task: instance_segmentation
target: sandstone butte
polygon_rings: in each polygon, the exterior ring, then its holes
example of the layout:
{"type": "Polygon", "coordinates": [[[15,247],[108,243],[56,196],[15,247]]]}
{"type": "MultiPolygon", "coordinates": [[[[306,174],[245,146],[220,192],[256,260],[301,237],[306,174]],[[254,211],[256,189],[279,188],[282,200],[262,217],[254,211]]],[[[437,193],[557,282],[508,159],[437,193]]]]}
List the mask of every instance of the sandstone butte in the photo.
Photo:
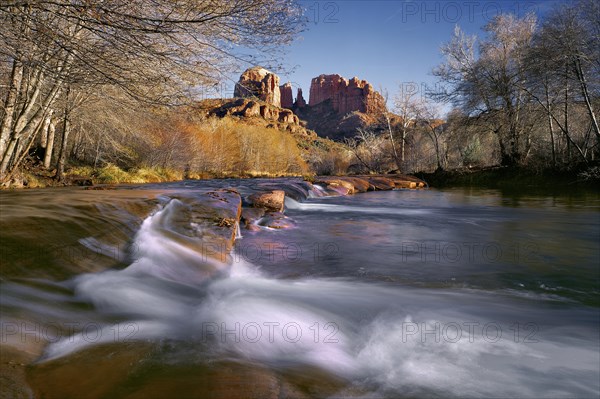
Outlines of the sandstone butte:
{"type": "Polygon", "coordinates": [[[293,107],[294,103],[293,95],[292,90],[292,86],[290,82],[288,82],[283,85],[279,87],[281,95],[281,107],[290,109],[293,107]]]}
{"type": "Polygon", "coordinates": [[[235,86],[234,93],[234,97],[255,97],[265,102],[281,108],[281,95],[279,85],[279,76],[261,67],[252,67],[243,72],[238,82],[235,86]]]}
{"type": "MultiPolygon", "coordinates": [[[[363,127],[374,122],[379,114],[385,110],[385,101],[382,95],[376,91],[370,83],[355,77],[347,79],[337,74],[321,75],[312,79],[310,88],[308,104],[304,98],[302,89],[298,87],[296,99],[294,101],[292,84],[288,82],[280,86],[278,76],[262,67],[252,67],[243,72],[235,88],[234,96],[249,99],[261,100],[271,106],[293,111],[294,117],[287,116],[261,115],[271,120],[288,120],[292,123],[299,123],[291,119],[297,117],[307,122],[306,127],[317,132],[321,136],[337,139],[354,135],[357,128],[363,127]]],[[[238,112],[238,114],[245,114],[255,110],[251,107],[249,111],[238,112]]]]}
{"type": "Polygon", "coordinates": [[[337,74],[331,75],[321,75],[312,79],[311,84],[308,105],[312,107],[325,101],[330,100],[334,111],[340,114],[347,114],[355,111],[370,114],[374,114],[382,111],[386,105],[383,96],[374,90],[373,86],[365,80],[354,77],[348,80],[337,74]]]}
{"type": "Polygon", "coordinates": [[[281,95],[281,107],[289,109],[302,108],[308,106],[303,96],[302,88],[297,88],[297,94],[296,99],[294,102],[292,83],[288,82],[279,87],[281,95]]]}
{"type": "Polygon", "coordinates": [[[301,88],[298,88],[297,91],[297,96],[296,101],[293,105],[297,108],[303,108],[307,106],[307,104],[304,98],[303,97],[303,93],[301,88]]]}
{"type": "Polygon", "coordinates": [[[271,105],[290,109],[308,106],[313,107],[329,100],[335,112],[342,115],[354,112],[360,112],[368,114],[375,114],[381,112],[385,107],[385,101],[382,95],[376,91],[370,83],[355,77],[347,79],[337,74],[321,75],[312,79],[310,88],[308,105],[303,96],[302,89],[298,88],[296,100],[294,102],[292,85],[289,81],[279,87],[279,76],[261,67],[252,67],[243,72],[235,87],[234,96],[245,98],[257,98],[271,105]]]}

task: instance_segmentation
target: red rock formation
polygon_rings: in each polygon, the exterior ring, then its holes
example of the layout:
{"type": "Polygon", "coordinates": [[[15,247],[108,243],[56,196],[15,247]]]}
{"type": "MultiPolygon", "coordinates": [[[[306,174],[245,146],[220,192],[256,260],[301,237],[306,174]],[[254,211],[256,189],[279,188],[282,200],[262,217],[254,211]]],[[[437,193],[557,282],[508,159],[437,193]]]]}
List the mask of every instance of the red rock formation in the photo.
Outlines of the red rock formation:
{"type": "Polygon", "coordinates": [[[281,98],[279,84],[279,77],[271,72],[261,67],[254,67],[248,69],[241,75],[239,80],[234,89],[234,97],[242,97],[246,98],[251,97],[255,97],[270,104],[277,106],[281,106],[281,98]]]}
{"type": "Polygon", "coordinates": [[[336,74],[332,75],[321,75],[312,79],[310,90],[309,105],[314,106],[327,100],[331,100],[332,106],[335,111],[340,114],[346,114],[355,111],[371,114],[375,114],[382,111],[384,104],[384,99],[367,81],[358,79],[357,77],[348,80],[336,74]]]}
{"type": "Polygon", "coordinates": [[[284,208],[285,192],[282,190],[271,190],[273,191],[256,193],[249,196],[247,199],[255,208],[263,208],[268,211],[277,212],[283,212],[284,208]]]}
{"type": "Polygon", "coordinates": [[[279,117],[278,121],[284,123],[299,124],[299,118],[290,110],[281,110],[279,113],[279,117]]]}
{"type": "MultiPolygon", "coordinates": [[[[306,123],[299,120],[299,118],[291,109],[285,109],[269,104],[246,98],[238,98],[229,100],[219,99],[209,99],[199,102],[198,105],[206,117],[213,115],[221,118],[230,115],[230,116],[247,118],[262,119],[267,127],[274,128],[309,137],[316,136],[315,133],[305,128],[306,123]]],[[[258,122],[256,120],[252,123],[258,122]]]]}
{"type": "Polygon", "coordinates": [[[281,107],[291,109],[293,106],[293,99],[292,86],[290,82],[288,82],[283,85],[279,87],[281,95],[281,107]]]}
{"type": "Polygon", "coordinates": [[[297,108],[302,108],[306,107],[307,104],[304,98],[303,97],[302,89],[300,88],[298,88],[297,92],[297,96],[296,101],[293,105],[297,108]]]}

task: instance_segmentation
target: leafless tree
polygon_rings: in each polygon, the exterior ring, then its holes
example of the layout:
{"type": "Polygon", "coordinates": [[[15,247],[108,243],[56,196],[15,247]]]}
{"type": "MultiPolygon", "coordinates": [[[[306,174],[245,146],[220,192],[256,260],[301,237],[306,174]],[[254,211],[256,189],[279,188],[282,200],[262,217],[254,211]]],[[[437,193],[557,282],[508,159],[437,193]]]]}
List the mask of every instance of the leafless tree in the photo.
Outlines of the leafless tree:
{"type": "Polygon", "coordinates": [[[399,117],[400,155],[400,161],[404,168],[406,157],[406,152],[408,136],[414,129],[416,120],[418,116],[421,98],[420,99],[416,86],[403,84],[394,99],[394,111],[399,117]]]}
{"type": "Polygon", "coordinates": [[[57,109],[58,103],[67,104],[70,93],[91,91],[107,85],[119,89],[131,98],[150,104],[173,104],[188,100],[197,86],[214,84],[240,63],[274,62],[276,51],[293,39],[303,26],[300,7],[292,0],[236,0],[224,2],[208,0],[188,1],[153,0],[92,0],[81,2],[62,0],[4,0],[0,5],[0,59],[7,63],[10,74],[7,84],[0,92],[2,105],[0,112],[0,180],[17,167],[27,149],[42,132],[49,114],[61,115],[63,131],[62,140],[68,146],[69,132],[68,108],[57,109]]]}
{"type": "Polygon", "coordinates": [[[506,165],[516,165],[523,161],[529,142],[526,137],[528,126],[524,117],[529,100],[528,94],[524,89],[526,74],[525,55],[532,39],[536,24],[536,17],[530,14],[522,18],[509,14],[497,16],[484,27],[488,37],[478,43],[479,56],[476,55],[476,38],[466,36],[457,26],[450,42],[441,48],[447,60],[435,69],[434,73],[446,86],[435,94],[434,98],[452,103],[463,108],[468,114],[476,115],[489,121],[489,128],[497,135],[502,157],[502,163],[506,165]]]}

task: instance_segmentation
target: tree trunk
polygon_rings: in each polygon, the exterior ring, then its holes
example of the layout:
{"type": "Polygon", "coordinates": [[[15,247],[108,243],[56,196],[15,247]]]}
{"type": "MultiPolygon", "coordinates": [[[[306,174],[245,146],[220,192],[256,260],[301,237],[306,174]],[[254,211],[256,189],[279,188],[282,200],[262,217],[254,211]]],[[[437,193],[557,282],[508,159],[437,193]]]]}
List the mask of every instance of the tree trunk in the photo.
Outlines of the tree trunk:
{"type": "Polygon", "coordinates": [[[435,143],[436,158],[437,164],[437,170],[443,170],[443,166],[442,168],[440,153],[439,142],[438,136],[434,133],[435,143]]]}
{"type": "Polygon", "coordinates": [[[385,117],[387,123],[390,140],[392,147],[394,159],[395,164],[398,171],[402,171],[402,165],[399,159],[396,147],[396,143],[394,138],[390,120],[389,116],[386,112],[385,117]]]}
{"type": "Polygon", "coordinates": [[[568,100],[569,93],[568,70],[568,64],[566,67],[565,82],[564,117],[564,132],[567,137],[567,163],[571,163],[571,141],[569,131],[569,98],[568,100]]]}
{"type": "Polygon", "coordinates": [[[551,142],[552,164],[553,168],[556,169],[556,157],[555,142],[553,125],[553,121],[549,97],[548,83],[546,80],[545,88],[547,111],[548,120],[550,133],[551,142]]]}
{"type": "Polygon", "coordinates": [[[67,86],[66,94],[65,99],[65,104],[63,120],[63,133],[61,142],[61,146],[59,151],[57,163],[55,179],[61,183],[64,179],[64,174],[66,161],[68,141],[69,135],[71,129],[70,122],[70,86],[67,86]]]}
{"type": "Polygon", "coordinates": [[[7,144],[10,137],[18,94],[20,90],[23,76],[23,65],[17,60],[13,60],[13,65],[8,93],[4,103],[4,114],[0,128],[0,160],[3,159],[7,148],[7,144]]]}
{"type": "Polygon", "coordinates": [[[8,168],[9,163],[14,157],[16,146],[17,146],[18,138],[13,136],[9,142],[3,158],[0,165],[0,176],[2,176],[2,180],[4,180],[4,175],[8,168]]]}
{"type": "Polygon", "coordinates": [[[581,66],[581,62],[578,56],[576,62],[576,71],[578,79],[580,83],[582,93],[586,106],[589,115],[598,141],[600,142],[600,131],[593,107],[590,100],[589,95],[587,88],[587,84],[584,73],[581,66]]]}
{"type": "Polygon", "coordinates": [[[25,138],[21,138],[19,143],[19,147],[16,153],[18,156],[13,163],[10,170],[9,174],[12,174],[20,165],[23,160],[29,153],[29,151],[33,143],[36,139],[38,134],[42,131],[43,123],[41,123],[32,136],[29,136],[27,141],[25,141],[25,138]]]}
{"type": "Polygon", "coordinates": [[[54,145],[55,133],[56,127],[55,122],[51,120],[48,128],[47,137],[48,135],[47,141],[47,145],[45,151],[44,163],[43,164],[45,169],[48,169],[50,166],[54,145]]]}
{"type": "Polygon", "coordinates": [[[401,154],[400,158],[401,160],[402,166],[404,166],[405,158],[405,147],[407,132],[406,133],[406,128],[403,127],[402,131],[401,142],[401,154]]]}
{"type": "Polygon", "coordinates": [[[39,125],[46,114],[47,111],[61,90],[58,82],[52,89],[44,99],[41,105],[39,105],[37,110],[33,115],[27,110],[28,115],[27,119],[23,119],[23,112],[15,124],[14,129],[11,129],[11,134],[10,141],[6,150],[0,166],[0,175],[4,180],[4,174],[7,170],[12,169],[14,165],[11,163],[20,158],[20,154],[16,152],[16,144],[21,139],[27,140],[39,130],[39,125]]]}
{"type": "Polygon", "coordinates": [[[45,149],[47,147],[48,139],[48,135],[49,127],[51,122],[53,111],[49,110],[47,115],[45,119],[44,120],[41,130],[41,147],[45,149]]]}
{"type": "MultiPolygon", "coordinates": [[[[39,110],[38,98],[41,92],[41,87],[43,79],[43,75],[40,71],[37,75],[28,82],[27,86],[33,86],[33,91],[31,95],[25,93],[26,100],[23,108],[16,120],[13,134],[18,135],[22,132],[35,116],[39,110]]],[[[44,108],[42,112],[47,111],[44,108]]],[[[45,105],[47,101],[43,101],[45,105]]]]}

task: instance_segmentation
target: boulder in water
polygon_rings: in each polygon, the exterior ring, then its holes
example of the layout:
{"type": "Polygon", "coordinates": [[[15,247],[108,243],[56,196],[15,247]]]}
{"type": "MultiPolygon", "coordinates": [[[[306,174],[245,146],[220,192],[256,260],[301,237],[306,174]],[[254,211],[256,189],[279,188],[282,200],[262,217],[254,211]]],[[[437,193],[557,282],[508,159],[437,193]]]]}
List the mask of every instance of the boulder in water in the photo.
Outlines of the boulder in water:
{"type": "Polygon", "coordinates": [[[294,221],[280,212],[269,212],[259,221],[259,225],[275,229],[286,229],[290,228],[295,227],[294,221]]]}
{"type": "Polygon", "coordinates": [[[340,178],[353,184],[355,192],[357,192],[361,193],[369,191],[369,190],[371,186],[367,180],[361,178],[348,176],[342,176],[344,177],[340,177],[340,178]]]}
{"type": "Polygon", "coordinates": [[[395,188],[395,186],[394,181],[386,177],[372,176],[365,176],[364,178],[372,185],[374,186],[376,190],[391,190],[395,188]]]}
{"type": "Polygon", "coordinates": [[[272,212],[283,212],[284,208],[285,192],[282,190],[271,190],[273,191],[252,194],[248,197],[248,201],[252,204],[253,207],[262,208],[272,212]]]}
{"type": "Polygon", "coordinates": [[[314,181],[317,184],[326,185],[328,189],[331,189],[342,194],[342,195],[353,194],[356,192],[355,187],[353,183],[342,178],[335,177],[321,177],[314,181]],[[348,191],[345,194],[344,191],[348,191]]]}
{"type": "Polygon", "coordinates": [[[251,208],[243,207],[241,217],[241,222],[246,229],[255,231],[261,229],[255,224],[265,215],[265,209],[261,208],[251,208]]]}
{"type": "Polygon", "coordinates": [[[266,190],[281,190],[285,192],[285,196],[293,199],[297,201],[303,201],[309,197],[309,193],[313,188],[312,183],[304,181],[296,182],[286,181],[284,182],[277,182],[261,183],[257,186],[266,190]]]}

